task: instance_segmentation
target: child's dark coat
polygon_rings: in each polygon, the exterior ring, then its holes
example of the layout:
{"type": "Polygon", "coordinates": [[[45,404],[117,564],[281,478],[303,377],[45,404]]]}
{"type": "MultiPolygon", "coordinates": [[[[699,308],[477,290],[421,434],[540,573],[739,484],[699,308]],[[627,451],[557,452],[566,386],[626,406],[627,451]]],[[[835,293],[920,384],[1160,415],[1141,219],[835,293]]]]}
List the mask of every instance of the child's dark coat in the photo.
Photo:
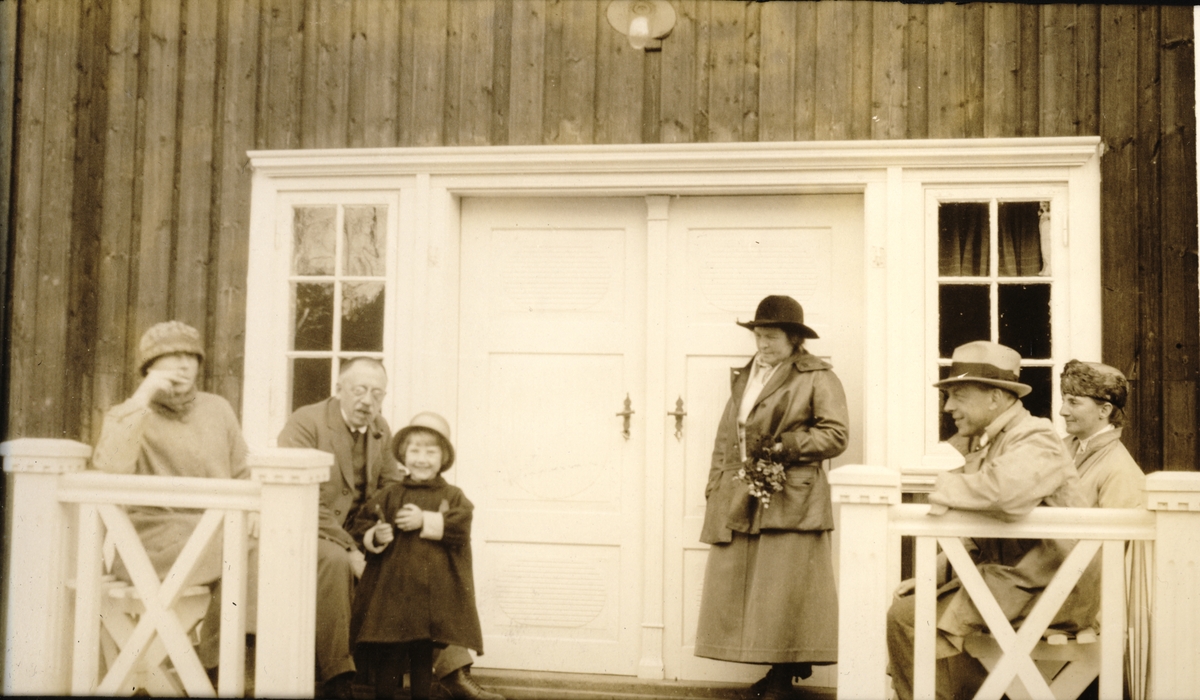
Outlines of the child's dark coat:
{"type": "Polygon", "coordinates": [[[441,540],[421,539],[419,530],[407,532],[394,528],[395,539],[379,554],[367,553],[367,566],[355,593],[351,625],[351,638],[356,643],[393,643],[427,639],[439,646],[454,644],[482,653],[482,636],[475,602],[470,535],[473,506],[461,490],[438,476],[429,481],[415,482],[409,478],[392,484],[376,493],[360,511],[350,533],[359,541],[379,521],[377,505],[387,522],[394,523],[396,513],[404,504],[413,503],[425,511],[442,512],[445,530],[441,540]]]}

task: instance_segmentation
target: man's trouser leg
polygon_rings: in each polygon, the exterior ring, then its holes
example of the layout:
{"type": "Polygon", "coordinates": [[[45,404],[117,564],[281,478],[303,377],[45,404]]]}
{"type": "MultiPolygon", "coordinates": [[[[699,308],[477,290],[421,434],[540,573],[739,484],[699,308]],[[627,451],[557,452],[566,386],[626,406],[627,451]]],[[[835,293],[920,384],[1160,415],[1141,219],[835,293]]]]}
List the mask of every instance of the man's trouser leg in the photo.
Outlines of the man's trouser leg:
{"type": "Polygon", "coordinates": [[[350,650],[350,630],[351,608],[355,579],[349,555],[343,546],[322,538],[318,540],[317,561],[317,593],[315,650],[318,669],[322,680],[328,680],[343,673],[355,671],[355,665],[350,650]]]}
{"type": "MultiPolygon", "coordinates": [[[[915,605],[915,596],[908,595],[894,599],[887,617],[887,640],[889,655],[889,668],[897,700],[913,700],[915,605]]],[[[987,672],[977,660],[964,653],[936,659],[935,670],[936,696],[938,700],[957,700],[971,697],[987,677],[987,672]]],[[[939,616],[950,596],[945,594],[938,601],[939,616]]],[[[939,656],[949,647],[949,643],[938,644],[939,656]]]]}

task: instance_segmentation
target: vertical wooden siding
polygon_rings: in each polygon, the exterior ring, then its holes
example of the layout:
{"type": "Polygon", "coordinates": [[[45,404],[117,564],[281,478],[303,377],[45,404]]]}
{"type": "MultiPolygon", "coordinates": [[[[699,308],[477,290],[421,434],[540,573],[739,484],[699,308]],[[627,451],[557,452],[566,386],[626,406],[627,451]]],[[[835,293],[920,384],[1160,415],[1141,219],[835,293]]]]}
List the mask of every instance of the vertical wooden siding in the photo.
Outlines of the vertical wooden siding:
{"type": "Polygon", "coordinates": [[[9,434],[94,438],[102,410],[129,394],[137,339],[146,326],[172,316],[199,326],[208,340],[205,385],[240,406],[249,180],[245,151],[252,148],[679,142],[1100,135],[1104,139],[1102,211],[1104,357],[1135,380],[1127,442],[1146,468],[1196,468],[1200,329],[1198,325],[1193,43],[1191,10],[1187,7],[984,4],[907,5],[899,3],[672,0],[679,20],[660,52],[636,52],[605,21],[605,0],[24,0],[2,4],[0,36],[19,36],[14,148],[10,213],[9,434]]]}

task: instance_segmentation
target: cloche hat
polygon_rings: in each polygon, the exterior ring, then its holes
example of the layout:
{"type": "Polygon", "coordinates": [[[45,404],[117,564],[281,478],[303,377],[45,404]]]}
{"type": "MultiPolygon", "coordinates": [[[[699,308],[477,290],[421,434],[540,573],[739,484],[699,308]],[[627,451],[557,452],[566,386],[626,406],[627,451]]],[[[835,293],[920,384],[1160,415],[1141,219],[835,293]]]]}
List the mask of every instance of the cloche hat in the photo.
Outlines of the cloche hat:
{"type": "Polygon", "coordinates": [[[1123,408],[1128,396],[1127,380],[1121,371],[1114,367],[1097,362],[1084,362],[1072,359],[1065,365],[1060,381],[1061,392],[1065,394],[1088,397],[1110,403],[1118,409],[1123,408]]]}
{"type": "Polygon", "coordinates": [[[443,463],[439,472],[447,471],[453,464],[455,459],[455,452],[450,439],[450,427],[448,422],[439,414],[432,412],[422,412],[415,415],[407,426],[398,431],[393,438],[391,447],[394,456],[399,462],[404,463],[404,457],[403,450],[407,436],[414,431],[419,430],[432,432],[438,437],[444,454],[443,463]]]}
{"type": "Polygon", "coordinates": [[[781,295],[771,295],[762,299],[757,307],[754,320],[747,322],[736,321],[738,325],[750,329],[758,327],[777,327],[797,332],[804,338],[819,338],[818,334],[804,323],[804,314],[802,306],[794,299],[789,296],[781,295]]]}
{"type": "Polygon", "coordinates": [[[995,386],[1014,393],[1021,399],[1032,391],[1032,387],[1019,381],[1021,355],[1014,350],[1001,344],[989,341],[973,341],[957,347],[953,353],[949,376],[932,385],[939,388],[958,383],[971,382],[995,386]]]}
{"type": "Polygon", "coordinates": [[[200,362],[204,361],[205,355],[199,332],[191,326],[175,320],[154,324],[144,333],[139,342],[138,359],[138,367],[141,375],[146,376],[150,364],[162,356],[177,353],[195,354],[200,362]]]}

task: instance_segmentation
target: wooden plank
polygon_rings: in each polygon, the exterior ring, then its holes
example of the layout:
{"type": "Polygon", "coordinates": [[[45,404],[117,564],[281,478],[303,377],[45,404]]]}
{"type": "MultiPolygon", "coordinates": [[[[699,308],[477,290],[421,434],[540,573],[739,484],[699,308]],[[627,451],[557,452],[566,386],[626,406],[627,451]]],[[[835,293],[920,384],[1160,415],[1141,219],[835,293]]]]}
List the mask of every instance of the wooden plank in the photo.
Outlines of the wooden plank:
{"type": "Polygon", "coordinates": [[[478,1],[465,3],[450,3],[452,40],[447,59],[448,76],[452,65],[457,72],[457,81],[452,91],[448,79],[447,98],[456,105],[454,120],[447,118],[447,144],[472,145],[489,145],[491,127],[493,80],[493,53],[490,49],[494,43],[492,16],[494,3],[478,1]]]}
{"type": "Polygon", "coordinates": [[[1196,401],[1197,375],[1196,359],[1200,354],[1200,331],[1198,327],[1197,270],[1197,211],[1195,206],[1180,206],[1185,202],[1196,202],[1195,76],[1192,19],[1189,8],[1163,7],[1160,11],[1161,35],[1160,71],[1161,113],[1161,132],[1159,149],[1161,220],[1162,319],[1163,433],[1163,468],[1193,470],[1197,468],[1196,401]]]}
{"type": "Polygon", "coordinates": [[[132,263],[134,232],[138,84],[141,4],[138,0],[116,0],[108,4],[110,16],[106,45],[108,65],[106,75],[106,126],[104,139],[103,183],[99,248],[96,273],[97,287],[91,442],[98,438],[103,412],[126,398],[130,391],[138,329],[134,325],[130,307],[133,300],[132,263]]]}
{"type": "Polygon", "coordinates": [[[1140,410],[1139,394],[1141,383],[1137,365],[1139,328],[1138,297],[1138,226],[1136,217],[1138,196],[1135,163],[1136,143],[1133,138],[1137,116],[1137,15],[1134,7],[1113,5],[1101,7],[1099,68],[1105,87],[1100,96],[1100,134],[1106,148],[1101,164],[1101,266],[1102,360],[1124,371],[1131,382],[1130,404],[1126,408],[1132,419],[1123,430],[1123,440],[1137,458],[1139,429],[1136,411],[1140,410]]]}
{"type": "Polygon", "coordinates": [[[698,16],[699,8],[697,0],[679,0],[674,3],[676,11],[676,24],[668,40],[664,42],[661,60],[661,88],[659,93],[660,139],[662,143],[682,143],[696,140],[696,123],[700,92],[697,76],[704,59],[697,42],[699,32],[704,31],[698,16]]]}
{"type": "Polygon", "coordinates": [[[446,92],[445,84],[448,12],[447,0],[420,0],[413,4],[413,99],[411,106],[413,117],[412,146],[435,146],[444,144],[444,112],[446,92]]]}
{"type": "Polygon", "coordinates": [[[809,2],[796,3],[797,9],[795,26],[796,46],[794,60],[794,95],[793,99],[794,121],[794,139],[808,141],[816,138],[817,85],[817,38],[818,34],[817,3],[809,2]]]}
{"type": "Polygon", "coordinates": [[[492,56],[492,74],[491,115],[488,143],[495,145],[503,145],[509,143],[509,129],[513,48],[513,0],[493,0],[492,18],[490,23],[493,29],[492,56]]]}
{"type": "Polygon", "coordinates": [[[35,418],[40,436],[66,437],[63,408],[65,402],[77,401],[80,397],[66,395],[67,351],[67,322],[71,285],[71,254],[74,235],[72,224],[73,183],[75,172],[75,150],[80,10],[78,3],[52,3],[49,24],[48,58],[45,74],[41,188],[38,238],[37,323],[35,338],[38,355],[35,418]]]}
{"type": "Polygon", "coordinates": [[[1039,133],[1044,136],[1067,136],[1076,135],[1077,80],[1075,48],[1075,5],[1047,5],[1042,8],[1041,67],[1041,115],[1039,133]]]}
{"type": "Polygon", "coordinates": [[[263,105],[258,117],[256,147],[268,149],[292,149],[300,147],[300,134],[305,15],[304,6],[291,0],[263,0],[262,15],[263,31],[259,93],[263,105]]]}
{"type": "Polygon", "coordinates": [[[798,3],[766,3],[760,11],[760,53],[758,91],[757,97],[759,114],[758,135],[760,141],[793,141],[796,60],[795,58],[798,3]]]}
{"type": "Polygon", "coordinates": [[[388,147],[397,145],[397,104],[399,61],[399,40],[400,4],[392,0],[359,0],[352,5],[349,47],[349,66],[347,91],[347,147],[388,147]]]}
{"type": "Polygon", "coordinates": [[[451,2],[448,7],[446,33],[447,38],[444,68],[444,82],[445,98],[443,120],[444,143],[451,146],[458,145],[459,115],[461,109],[462,91],[462,79],[461,74],[464,62],[468,60],[463,54],[463,47],[466,42],[462,34],[463,26],[464,3],[455,3],[451,2]]]}
{"type": "Polygon", "coordinates": [[[989,3],[986,7],[984,20],[986,43],[984,49],[984,73],[983,136],[988,137],[1014,136],[1018,122],[1020,101],[1018,74],[1020,65],[1018,48],[1020,35],[1019,6],[1009,3],[989,3]]]}
{"type": "Polygon", "coordinates": [[[183,68],[179,140],[179,181],[177,239],[172,281],[174,305],[171,316],[204,331],[208,320],[207,308],[210,246],[213,228],[212,221],[214,124],[218,3],[186,3],[185,28],[181,51],[183,68]]]}
{"type": "Polygon", "coordinates": [[[226,39],[219,55],[217,140],[214,218],[217,224],[212,249],[214,264],[210,266],[209,305],[211,322],[206,334],[208,341],[207,371],[212,391],[226,398],[240,415],[245,336],[246,288],[249,230],[250,169],[246,152],[255,146],[256,97],[259,84],[259,9],[257,0],[226,0],[222,5],[223,18],[221,23],[226,39]]]}
{"type": "Polygon", "coordinates": [[[742,23],[743,29],[742,88],[741,95],[742,107],[741,141],[759,141],[759,105],[758,105],[761,51],[761,32],[760,27],[761,3],[747,3],[742,23]]]}
{"type": "Polygon", "coordinates": [[[108,4],[95,0],[81,0],[80,5],[80,42],[77,65],[78,75],[76,140],[71,230],[75,232],[70,273],[71,287],[68,300],[66,364],[75,370],[64,373],[65,393],[69,399],[63,404],[63,419],[66,434],[72,438],[90,440],[97,295],[97,269],[101,222],[96,214],[102,206],[105,124],[105,75],[108,63],[108,50],[105,42],[94,37],[107,37],[109,23],[108,4]]]}
{"type": "Polygon", "coordinates": [[[315,19],[314,24],[306,26],[305,88],[301,142],[305,147],[322,148],[346,147],[349,127],[348,119],[350,47],[352,7],[350,0],[315,0],[311,11],[315,19]]]}
{"type": "Polygon", "coordinates": [[[643,93],[644,74],[652,52],[634,49],[629,44],[627,37],[610,26],[602,9],[596,20],[599,30],[596,38],[595,115],[595,143],[639,143],[642,137],[643,93]]]}
{"type": "Polygon", "coordinates": [[[709,32],[709,59],[706,65],[709,84],[706,102],[707,108],[707,142],[726,142],[742,140],[742,121],[744,106],[744,94],[742,57],[744,52],[744,40],[743,27],[745,6],[741,3],[713,3],[710,9],[709,32]]]}
{"type": "Polygon", "coordinates": [[[414,71],[415,51],[414,30],[416,5],[419,0],[400,0],[399,55],[399,73],[397,89],[397,103],[399,108],[397,128],[399,146],[414,146],[414,111],[411,107],[414,101],[415,79],[414,71]]]}
{"type": "Polygon", "coordinates": [[[1023,5],[1019,6],[1020,38],[1020,75],[1019,79],[1020,101],[1020,126],[1015,136],[1038,136],[1040,123],[1040,79],[1041,75],[1040,20],[1041,5],[1023,5]]]}
{"type": "Polygon", "coordinates": [[[905,63],[908,68],[908,109],[906,134],[908,138],[926,138],[929,134],[929,103],[928,86],[929,82],[928,27],[927,5],[913,5],[908,7],[908,21],[906,27],[906,38],[905,63]]]}
{"type": "Polygon", "coordinates": [[[141,197],[138,210],[135,321],[137,335],[156,323],[169,319],[174,307],[171,282],[176,174],[176,148],[179,99],[179,75],[181,19],[179,5],[170,3],[150,3],[143,31],[149,33],[147,45],[141,55],[145,62],[142,69],[144,75],[143,98],[139,106],[145,137],[141,145],[143,154],[139,177],[141,197]]]}
{"type": "Polygon", "coordinates": [[[958,60],[963,72],[962,79],[963,93],[961,97],[962,105],[963,133],[968,138],[983,137],[983,105],[988,98],[984,91],[984,52],[986,40],[984,21],[986,6],[980,3],[969,3],[959,6],[962,16],[962,54],[958,60]]]}
{"type": "Polygon", "coordinates": [[[872,64],[871,85],[872,121],[870,137],[874,139],[899,139],[907,136],[908,70],[905,52],[908,17],[908,8],[900,3],[872,3],[874,14],[872,29],[873,35],[872,42],[874,60],[872,64]]]}
{"type": "MultiPolygon", "coordinates": [[[[0,103],[6,106],[0,112],[0,161],[14,166],[13,132],[16,88],[15,82],[17,55],[16,51],[18,20],[18,3],[0,3],[0,103]]],[[[12,192],[13,167],[0,168],[0,234],[5,242],[4,254],[0,260],[0,288],[10,290],[9,279],[13,272],[9,265],[9,253],[14,239],[13,232],[10,228],[10,215],[13,209],[12,192]]],[[[0,372],[0,396],[5,398],[0,408],[0,426],[9,426],[10,402],[8,372],[0,372]]],[[[11,347],[9,342],[0,345],[0,362],[6,368],[10,367],[11,347]]],[[[0,305],[0,328],[9,328],[9,304],[0,305]]]]}
{"type": "Polygon", "coordinates": [[[853,5],[845,3],[818,3],[817,8],[817,62],[815,80],[815,110],[814,131],[816,140],[837,140],[850,138],[853,105],[852,88],[854,56],[850,42],[845,39],[853,34],[853,5]]]}
{"type": "Polygon", "coordinates": [[[967,136],[964,105],[962,97],[965,93],[965,68],[962,64],[964,35],[963,18],[960,5],[932,5],[928,7],[929,59],[928,109],[930,138],[962,138],[967,136]]]}
{"type": "Polygon", "coordinates": [[[872,2],[856,1],[850,4],[852,15],[852,29],[849,45],[851,67],[849,137],[853,139],[866,139],[871,137],[875,114],[872,97],[872,65],[875,58],[875,50],[872,45],[874,16],[872,2]]]}
{"type": "Polygon", "coordinates": [[[1078,135],[1091,135],[1099,133],[1099,100],[1100,88],[1098,64],[1099,42],[1099,21],[1100,9],[1098,5],[1082,4],[1076,6],[1076,66],[1077,102],[1075,111],[1078,135]]]}
{"type": "Polygon", "coordinates": [[[1162,409],[1162,297],[1161,208],[1157,145],[1161,135],[1161,96],[1159,92],[1159,43],[1158,8],[1138,7],[1137,123],[1134,135],[1139,146],[1134,160],[1139,194],[1137,205],[1137,226],[1132,232],[1140,238],[1138,261],[1141,274],[1139,284],[1139,317],[1142,323],[1139,335],[1139,371],[1142,380],[1139,387],[1139,401],[1142,411],[1135,419],[1139,422],[1142,466],[1157,469],[1162,467],[1163,424],[1162,409]]]}
{"type": "Polygon", "coordinates": [[[547,10],[545,0],[512,0],[512,30],[507,131],[509,144],[522,145],[542,143],[543,130],[543,118],[544,70],[547,10]]]}
{"type": "Polygon", "coordinates": [[[42,350],[37,346],[38,306],[38,284],[41,220],[41,200],[47,95],[45,88],[50,61],[51,2],[25,4],[21,19],[22,43],[20,57],[22,79],[19,89],[17,121],[21,126],[16,162],[16,191],[13,206],[15,210],[12,244],[11,355],[10,360],[9,437],[44,436],[37,405],[40,394],[38,376],[42,350]]]}

